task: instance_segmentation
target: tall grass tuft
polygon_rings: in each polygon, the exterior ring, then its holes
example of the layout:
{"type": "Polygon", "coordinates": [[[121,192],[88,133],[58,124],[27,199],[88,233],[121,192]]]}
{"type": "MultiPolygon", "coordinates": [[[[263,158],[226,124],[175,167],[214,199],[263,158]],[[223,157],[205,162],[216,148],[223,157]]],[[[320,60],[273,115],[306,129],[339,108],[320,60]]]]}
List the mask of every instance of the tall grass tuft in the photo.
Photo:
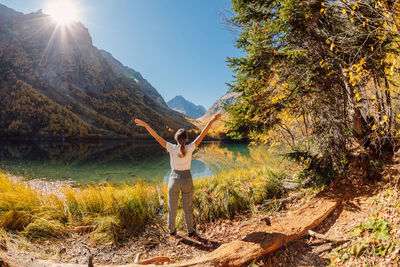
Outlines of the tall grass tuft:
{"type": "Polygon", "coordinates": [[[11,230],[22,230],[27,226],[30,224],[33,219],[32,215],[28,212],[26,211],[12,209],[8,211],[3,213],[0,217],[0,226],[6,229],[11,230]]]}
{"type": "Polygon", "coordinates": [[[22,230],[33,221],[33,217],[40,208],[42,203],[39,194],[35,191],[27,187],[21,183],[11,182],[6,175],[0,173],[0,226],[7,230],[17,231],[22,230]]]}
{"type": "Polygon", "coordinates": [[[123,239],[123,231],[122,233],[123,228],[122,228],[119,220],[114,216],[107,216],[105,217],[99,217],[94,220],[96,227],[93,233],[92,232],[92,237],[95,242],[105,244],[103,243],[117,242],[122,239],[123,239]]]}
{"type": "Polygon", "coordinates": [[[64,237],[68,236],[69,233],[66,227],[62,222],[55,220],[48,220],[39,217],[35,219],[32,223],[28,224],[25,228],[21,233],[25,236],[32,239],[45,239],[51,237],[64,237]]]}
{"type": "Polygon", "coordinates": [[[41,200],[37,192],[27,187],[22,183],[15,182],[11,182],[5,174],[0,174],[0,215],[6,212],[11,210],[24,211],[31,211],[35,209],[41,205],[41,200]]]}
{"type": "Polygon", "coordinates": [[[99,218],[108,217],[108,222],[112,221],[114,225],[118,225],[122,228],[130,232],[134,232],[145,225],[150,223],[159,206],[158,193],[155,186],[145,184],[138,181],[135,185],[124,185],[116,187],[108,184],[104,185],[90,186],[86,188],[82,188],[78,190],[71,188],[65,190],[66,199],[65,203],[72,217],[75,224],[93,224],[97,227],[103,227],[105,222],[99,218]]]}
{"type": "Polygon", "coordinates": [[[221,173],[212,177],[207,177],[203,179],[196,179],[194,183],[195,187],[194,208],[194,215],[198,223],[214,221],[220,218],[231,219],[239,212],[248,211],[254,211],[255,205],[260,203],[269,198],[278,197],[283,194],[282,179],[282,174],[277,175],[265,168],[260,170],[240,170],[221,173]]]}

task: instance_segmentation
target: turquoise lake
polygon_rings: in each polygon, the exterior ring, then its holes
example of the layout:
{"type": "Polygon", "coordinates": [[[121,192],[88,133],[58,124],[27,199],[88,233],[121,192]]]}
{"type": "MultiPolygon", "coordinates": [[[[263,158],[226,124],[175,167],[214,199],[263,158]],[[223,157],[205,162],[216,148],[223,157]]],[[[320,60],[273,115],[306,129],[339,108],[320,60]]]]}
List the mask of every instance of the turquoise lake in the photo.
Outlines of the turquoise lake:
{"type": "MultiPolygon", "coordinates": [[[[46,142],[26,143],[0,142],[0,169],[7,172],[30,179],[70,180],[78,184],[98,183],[107,182],[115,184],[134,181],[138,179],[154,183],[160,183],[167,180],[170,170],[168,153],[156,142],[149,140],[139,140],[127,142],[116,141],[92,142],[46,142]]],[[[275,153],[270,152],[267,146],[249,146],[245,144],[238,144],[215,142],[203,142],[199,148],[194,152],[191,170],[193,177],[201,178],[207,176],[211,176],[219,172],[240,168],[248,168],[278,165],[281,158],[275,153]]]]}

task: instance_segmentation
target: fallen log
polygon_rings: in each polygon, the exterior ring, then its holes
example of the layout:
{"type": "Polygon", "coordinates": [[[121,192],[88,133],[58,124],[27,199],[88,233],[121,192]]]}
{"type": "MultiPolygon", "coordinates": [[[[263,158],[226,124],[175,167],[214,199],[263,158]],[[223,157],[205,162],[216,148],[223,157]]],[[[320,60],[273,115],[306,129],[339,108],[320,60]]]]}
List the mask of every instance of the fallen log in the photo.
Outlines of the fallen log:
{"type": "Polygon", "coordinates": [[[260,258],[271,252],[275,251],[284,245],[307,234],[308,230],[312,229],[319,225],[341,202],[340,198],[331,199],[317,197],[306,204],[286,217],[282,223],[271,226],[266,226],[262,227],[256,232],[251,233],[241,240],[236,241],[222,245],[211,253],[201,257],[175,266],[241,266],[254,259],[260,258]]]}

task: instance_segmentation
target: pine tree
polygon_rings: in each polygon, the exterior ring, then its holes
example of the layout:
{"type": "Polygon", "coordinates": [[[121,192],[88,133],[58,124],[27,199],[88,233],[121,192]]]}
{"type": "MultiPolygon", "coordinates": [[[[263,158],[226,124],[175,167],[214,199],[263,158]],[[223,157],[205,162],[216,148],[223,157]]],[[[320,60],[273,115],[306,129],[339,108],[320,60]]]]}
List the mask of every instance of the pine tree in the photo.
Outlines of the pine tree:
{"type": "Polygon", "coordinates": [[[396,19],[388,18],[388,14],[398,19],[398,4],[391,4],[386,1],[360,0],[338,0],[332,1],[310,0],[232,0],[235,16],[231,23],[240,29],[240,35],[236,45],[245,53],[245,57],[228,59],[229,65],[235,72],[235,80],[230,89],[242,94],[240,102],[227,109],[233,116],[229,123],[232,131],[231,135],[238,138],[249,136],[267,142],[274,138],[284,140],[296,151],[307,155],[328,157],[330,165],[339,164],[356,139],[359,144],[373,145],[380,147],[391,142],[392,130],[391,124],[395,115],[392,109],[391,87],[388,77],[388,70],[396,67],[397,62],[388,60],[389,55],[398,55],[397,36],[392,32],[397,30],[396,19]]]}

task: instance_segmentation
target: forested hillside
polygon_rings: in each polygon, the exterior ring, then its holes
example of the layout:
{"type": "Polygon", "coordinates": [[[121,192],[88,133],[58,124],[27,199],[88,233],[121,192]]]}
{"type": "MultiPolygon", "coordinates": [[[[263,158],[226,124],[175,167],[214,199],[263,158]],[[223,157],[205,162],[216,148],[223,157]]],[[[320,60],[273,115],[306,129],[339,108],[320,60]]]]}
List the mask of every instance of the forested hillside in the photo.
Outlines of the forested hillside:
{"type": "Polygon", "coordinates": [[[64,26],[54,23],[49,16],[42,14],[41,11],[25,15],[0,5],[0,103],[2,107],[0,113],[0,136],[17,138],[60,137],[82,138],[95,137],[121,138],[128,137],[138,137],[145,134],[142,129],[133,126],[133,119],[137,117],[151,122],[153,127],[163,134],[169,133],[170,129],[176,129],[181,127],[194,128],[182,115],[168,108],[160,95],[139,73],[122,65],[109,54],[94,47],[88,31],[81,23],[74,23],[64,26]]]}

